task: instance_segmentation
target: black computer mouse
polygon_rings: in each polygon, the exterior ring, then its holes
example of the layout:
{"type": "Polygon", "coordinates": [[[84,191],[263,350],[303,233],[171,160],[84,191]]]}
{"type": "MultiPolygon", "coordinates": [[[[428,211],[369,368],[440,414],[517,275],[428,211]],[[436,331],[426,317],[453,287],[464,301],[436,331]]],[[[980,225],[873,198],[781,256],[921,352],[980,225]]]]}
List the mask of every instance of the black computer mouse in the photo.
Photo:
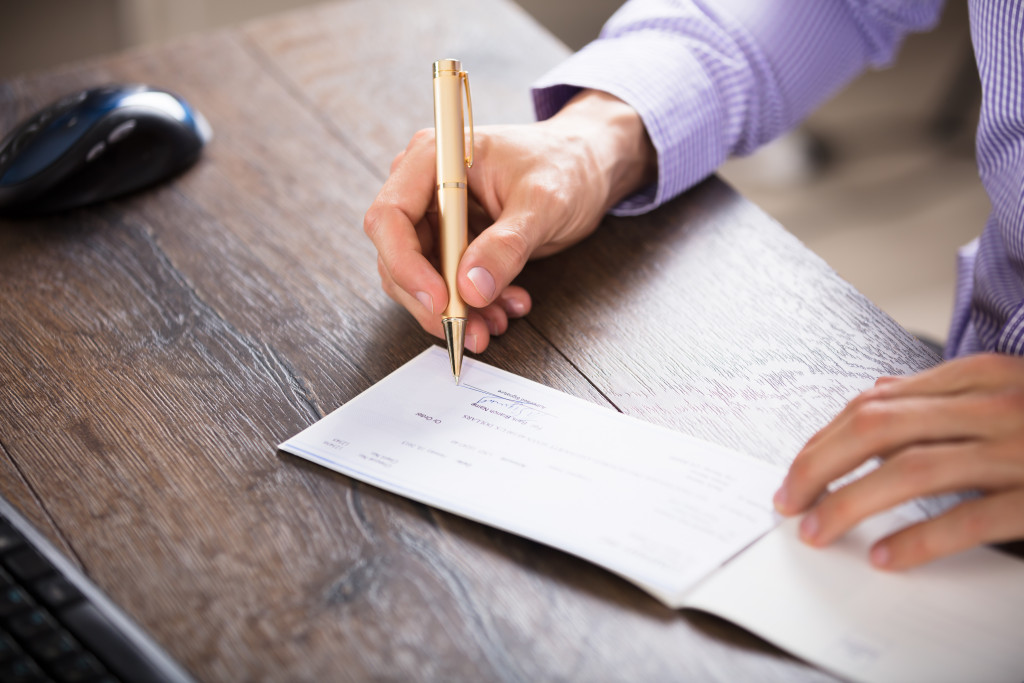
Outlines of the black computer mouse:
{"type": "Polygon", "coordinates": [[[17,126],[0,144],[0,215],[29,215],[64,210],[96,202],[139,189],[179,173],[193,164],[211,135],[210,127],[203,116],[176,94],[143,85],[111,85],[68,95],[38,112],[17,126]]]}

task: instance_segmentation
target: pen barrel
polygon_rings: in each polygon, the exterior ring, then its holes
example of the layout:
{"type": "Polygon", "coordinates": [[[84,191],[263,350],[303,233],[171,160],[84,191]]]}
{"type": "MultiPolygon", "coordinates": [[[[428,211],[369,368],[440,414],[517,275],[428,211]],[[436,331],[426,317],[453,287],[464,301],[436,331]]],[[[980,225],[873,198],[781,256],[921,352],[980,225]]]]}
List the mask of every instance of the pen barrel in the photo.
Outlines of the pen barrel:
{"type": "Polygon", "coordinates": [[[458,293],[457,276],[458,266],[468,243],[467,194],[466,189],[443,188],[438,191],[438,211],[440,230],[440,250],[442,275],[449,293],[448,305],[442,313],[442,318],[454,317],[467,318],[467,307],[458,293]]]}
{"type": "Polygon", "coordinates": [[[458,60],[444,59],[435,62],[433,83],[436,157],[437,198],[440,233],[440,251],[442,272],[449,294],[449,304],[442,313],[442,317],[467,317],[466,306],[459,295],[456,278],[459,263],[468,243],[468,196],[463,109],[462,104],[462,78],[461,65],[458,60]]]}

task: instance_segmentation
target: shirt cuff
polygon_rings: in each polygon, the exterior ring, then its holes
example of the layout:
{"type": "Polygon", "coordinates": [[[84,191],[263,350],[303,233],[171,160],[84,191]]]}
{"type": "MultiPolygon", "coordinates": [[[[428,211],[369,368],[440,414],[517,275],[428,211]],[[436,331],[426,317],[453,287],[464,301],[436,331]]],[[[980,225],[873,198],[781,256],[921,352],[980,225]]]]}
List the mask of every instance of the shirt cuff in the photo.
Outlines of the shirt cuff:
{"type": "Polygon", "coordinates": [[[581,89],[602,90],[623,100],[638,112],[657,153],[658,175],[656,183],[626,198],[611,210],[613,215],[635,215],[647,212],[686,190],[709,175],[725,160],[728,144],[724,139],[720,97],[705,70],[685,45],[656,31],[636,31],[619,37],[599,40],[588,45],[534,83],[532,94],[538,119],[543,120],[555,114],[581,89]]]}

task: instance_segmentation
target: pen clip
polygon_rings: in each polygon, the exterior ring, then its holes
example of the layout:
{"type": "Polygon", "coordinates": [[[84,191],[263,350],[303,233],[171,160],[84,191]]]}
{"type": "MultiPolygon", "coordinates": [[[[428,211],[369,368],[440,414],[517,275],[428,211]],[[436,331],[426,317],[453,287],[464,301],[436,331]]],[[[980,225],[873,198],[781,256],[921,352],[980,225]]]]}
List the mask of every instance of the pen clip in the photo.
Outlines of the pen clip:
{"type": "Polygon", "coordinates": [[[468,72],[460,70],[459,75],[463,81],[467,108],[466,110],[470,136],[469,141],[469,152],[465,159],[466,168],[471,168],[473,164],[474,142],[474,131],[472,115],[472,109],[468,76],[468,72]]]}

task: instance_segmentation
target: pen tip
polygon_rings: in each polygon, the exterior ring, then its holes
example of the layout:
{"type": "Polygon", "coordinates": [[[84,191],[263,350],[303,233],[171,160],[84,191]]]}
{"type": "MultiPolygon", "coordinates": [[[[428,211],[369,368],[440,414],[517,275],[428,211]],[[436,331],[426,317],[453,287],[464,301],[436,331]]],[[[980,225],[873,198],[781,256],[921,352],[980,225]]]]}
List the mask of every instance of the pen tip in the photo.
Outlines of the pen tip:
{"type": "Polygon", "coordinates": [[[444,318],[442,321],[448,350],[451,363],[451,369],[457,385],[459,384],[463,358],[464,342],[466,318],[444,318]]]}
{"type": "Polygon", "coordinates": [[[455,376],[455,382],[457,386],[460,385],[460,376],[461,375],[457,374],[455,376]]]}

